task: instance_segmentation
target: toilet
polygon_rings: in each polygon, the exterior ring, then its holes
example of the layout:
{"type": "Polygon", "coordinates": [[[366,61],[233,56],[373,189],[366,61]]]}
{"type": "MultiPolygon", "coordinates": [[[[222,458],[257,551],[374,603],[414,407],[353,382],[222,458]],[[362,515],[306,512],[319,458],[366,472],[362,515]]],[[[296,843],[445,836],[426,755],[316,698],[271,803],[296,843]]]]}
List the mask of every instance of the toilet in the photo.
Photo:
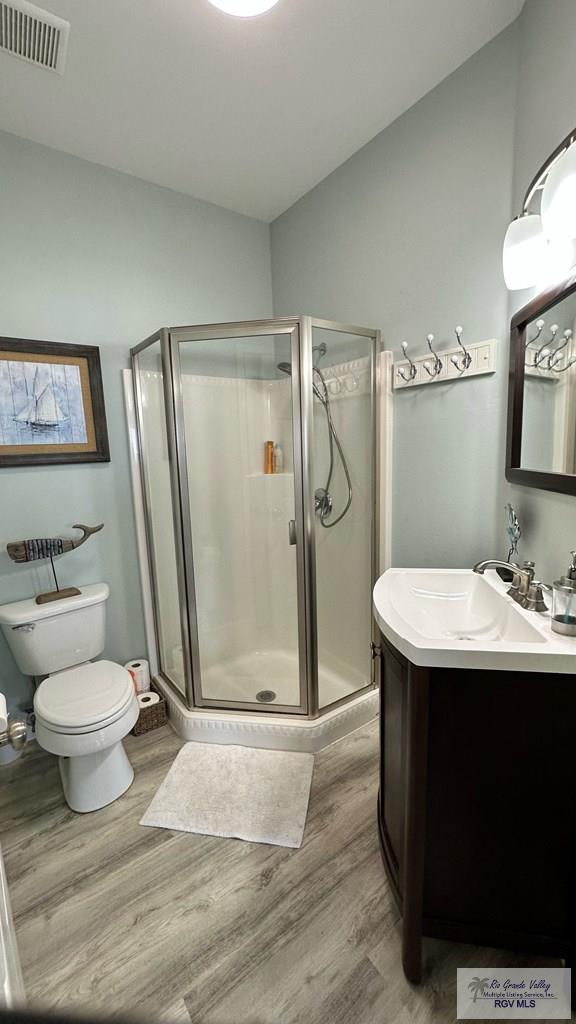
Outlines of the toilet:
{"type": "Polygon", "coordinates": [[[98,583],[80,588],[80,594],[40,605],[31,599],[0,606],[0,625],[20,671],[29,676],[45,677],[36,690],[34,701],[37,740],[41,747],[59,757],[60,772],[65,799],[72,810],[83,813],[93,811],[112,803],[128,789],[135,776],[122,742],[139,717],[139,707],[131,674],[120,665],[107,660],[93,661],[104,649],[108,584],[98,583]]]}

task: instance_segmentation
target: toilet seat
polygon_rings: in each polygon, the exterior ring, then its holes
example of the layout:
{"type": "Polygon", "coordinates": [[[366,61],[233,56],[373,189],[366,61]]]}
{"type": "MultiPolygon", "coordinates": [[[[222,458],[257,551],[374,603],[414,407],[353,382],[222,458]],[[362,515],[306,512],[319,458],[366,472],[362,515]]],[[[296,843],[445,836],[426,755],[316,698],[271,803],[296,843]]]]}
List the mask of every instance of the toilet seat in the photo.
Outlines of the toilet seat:
{"type": "Polygon", "coordinates": [[[37,719],[51,732],[67,735],[85,734],[105,729],[123,717],[134,703],[135,697],[133,680],[129,672],[121,666],[109,661],[99,661],[86,663],[49,676],[40,685],[33,700],[37,719]]]}

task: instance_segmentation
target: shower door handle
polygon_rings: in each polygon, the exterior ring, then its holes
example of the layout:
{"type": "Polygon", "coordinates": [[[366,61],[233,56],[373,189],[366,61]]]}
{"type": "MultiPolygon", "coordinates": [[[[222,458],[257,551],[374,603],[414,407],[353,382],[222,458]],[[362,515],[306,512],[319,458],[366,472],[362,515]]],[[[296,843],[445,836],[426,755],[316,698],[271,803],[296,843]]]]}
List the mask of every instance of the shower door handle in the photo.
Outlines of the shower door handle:
{"type": "Polygon", "coordinates": [[[293,519],[289,521],[289,545],[296,545],[297,541],[296,525],[296,521],[293,519]]]}

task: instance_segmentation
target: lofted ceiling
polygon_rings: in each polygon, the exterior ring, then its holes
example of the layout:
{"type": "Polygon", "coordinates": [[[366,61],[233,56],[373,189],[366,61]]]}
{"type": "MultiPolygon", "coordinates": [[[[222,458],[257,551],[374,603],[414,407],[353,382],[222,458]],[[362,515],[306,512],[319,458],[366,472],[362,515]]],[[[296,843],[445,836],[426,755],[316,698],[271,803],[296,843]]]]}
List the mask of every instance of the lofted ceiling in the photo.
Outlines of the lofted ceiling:
{"type": "Polygon", "coordinates": [[[240,19],[221,13],[206,0],[36,0],[37,4],[72,22],[66,71],[62,78],[0,52],[0,129],[267,221],[276,217],[447,76],[518,16],[525,0],[283,0],[267,14],[251,19],[240,19]]]}

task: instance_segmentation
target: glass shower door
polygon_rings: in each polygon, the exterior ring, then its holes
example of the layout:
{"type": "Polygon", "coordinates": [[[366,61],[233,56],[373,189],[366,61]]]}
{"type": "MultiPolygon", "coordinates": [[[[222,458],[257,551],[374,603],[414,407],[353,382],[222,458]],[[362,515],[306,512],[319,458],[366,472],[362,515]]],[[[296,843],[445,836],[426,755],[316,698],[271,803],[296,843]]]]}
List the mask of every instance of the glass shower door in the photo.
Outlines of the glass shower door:
{"type": "Polygon", "coordinates": [[[345,699],[372,684],[372,624],[371,595],[375,574],[377,554],[376,516],[375,401],[377,340],[374,332],[357,333],[322,321],[312,321],[312,347],[314,388],[311,438],[312,488],[315,498],[314,530],[318,675],[318,702],[320,710],[345,699]]]}
{"type": "Polygon", "coordinates": [[[181,561],[176,545],[175,512],[170,471],[170,450],[166,420],[165,377],[162,355],[165,331],[143,342],[133,356],[133,367],[140,450],[145,515],[147,528],[152,599],[157,642],[158,669],[160,676],[183,696],[187,696],[186,675],[182,649],[181,595],[179,565],[181,561]]]}
{"type": "Polygon", "coordinates": [[[294,321],[288,325],[255,324],[172,330],[171,345],[176,401],[176,430],[183,527],[195,706],[298,712],[307,712],[306,631],[303,622],[304,564],[299,376],[299,327],[294,321]]]}

